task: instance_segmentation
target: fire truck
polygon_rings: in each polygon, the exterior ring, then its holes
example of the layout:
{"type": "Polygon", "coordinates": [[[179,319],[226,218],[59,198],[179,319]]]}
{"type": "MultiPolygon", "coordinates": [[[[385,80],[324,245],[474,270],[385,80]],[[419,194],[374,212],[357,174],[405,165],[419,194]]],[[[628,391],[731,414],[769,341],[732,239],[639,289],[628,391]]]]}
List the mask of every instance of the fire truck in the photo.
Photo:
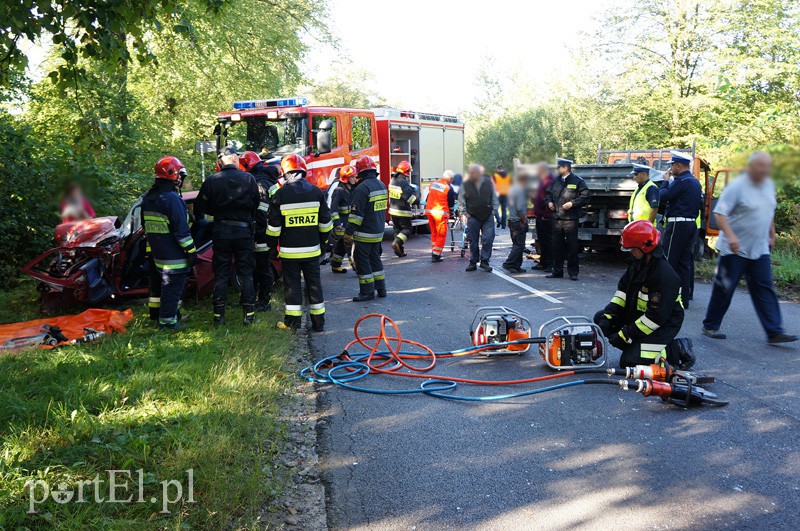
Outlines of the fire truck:
{"type": "Polygon", "coordinates": [[[218,149],[226,145],[235,145],[239,151],[250,150],[260,154],[271,164],[279,162],[282,157],[292,152],[304,156],[309,171],[307,179],[324,190],[337,180],[339,168],[363,155],[370,155],[378,166],[381,180],[388,185],[392,168],[405,159],[415,168],[410,181],[420,187],[423,197],[430,183],[439,178],[446,169],[463,174],[464,164],[464,123],[454,116],[407,111],[390,108],[360,109],[310,106],[306,98],[293,98],[238,101],[233,103],[233,109],[218,114],[214,132],[218,149]]]}

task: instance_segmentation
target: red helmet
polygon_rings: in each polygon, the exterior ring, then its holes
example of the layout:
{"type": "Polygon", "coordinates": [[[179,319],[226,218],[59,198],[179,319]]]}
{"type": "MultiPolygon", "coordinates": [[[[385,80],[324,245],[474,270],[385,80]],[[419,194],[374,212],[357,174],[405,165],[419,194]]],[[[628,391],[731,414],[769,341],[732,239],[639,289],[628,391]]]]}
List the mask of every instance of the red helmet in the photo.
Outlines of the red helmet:
{"type": "Polygon", "coordinates": [[[376,166],[374,160],[369,156],[365,155],[358,158],[355,164],[355,169],[358,174],[364,171],[369,170],[375,170],[376,166]]]}
{"type": "Polygon", "coordinates": [[[262,161],[256,153],[252,151],[245,151],[239,158],[240,165],[244,171],[249,172],[257,163],[262,161]]]}
{"type": "Polygon", "coordinates": [[[298,172],[302,172],[305,174],[307,171],[305,160],[299,155],[295,154],[290,154],[285,156],[284,156],[281,162],[281,166],[284,172],[285,173],[298,172]]]}
{"type": "Polygon", "coordinates": [[[412,165],[408,161],[404,160],[399,163],[395,169],[395,172],[408,176],[410,176],[413,169],[412,165]]]}
{"type": "Polygon", "coordinates": [[[180,180],[179,171],[185,167],[180,160],[173,156],[167,156],[158,160],[158,161],[155,165],[155,178],[176,181],[180,180]]]}
{"type": "Polygon", "coordinates": [[[356,177],[356,172],[355,168],[351,165],[346,165],[341,167],[339,173],[339,177],[342,182],[348,182],[350,177],[356,177]]]}
{"type": "Polygon", "coordinates": [[[627,225],[623,230],[621,237],[621,246],[625,249],[638,249],[646,254],[652,252],[658,245],[660,241],[660,234],[653,224],[648,220],[637,220],[627,225]]]}

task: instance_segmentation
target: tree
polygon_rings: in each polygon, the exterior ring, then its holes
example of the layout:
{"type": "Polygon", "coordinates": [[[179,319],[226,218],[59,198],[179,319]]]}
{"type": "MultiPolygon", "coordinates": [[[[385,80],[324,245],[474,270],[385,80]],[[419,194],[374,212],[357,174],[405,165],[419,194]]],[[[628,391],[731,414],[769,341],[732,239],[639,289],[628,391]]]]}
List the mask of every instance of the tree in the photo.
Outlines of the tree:
{"type": "Polygon", "coordinates": [[[337,74],[309,87],[312,102],[316,105],[338,107],[367,108],[385,105],[384,98],[375,90],[370,87],[374,80],[370,74],[349,62],[335,67],[337,74]]]}

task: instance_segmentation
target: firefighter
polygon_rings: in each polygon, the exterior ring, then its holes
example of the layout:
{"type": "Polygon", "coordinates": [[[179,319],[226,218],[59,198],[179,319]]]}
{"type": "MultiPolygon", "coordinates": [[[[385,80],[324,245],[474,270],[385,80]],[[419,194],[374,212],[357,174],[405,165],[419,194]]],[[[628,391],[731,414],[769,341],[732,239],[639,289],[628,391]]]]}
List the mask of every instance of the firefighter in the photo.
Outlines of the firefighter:
{"type": "Polygon", "coordinates": [[[630,199],[628,213],[628,223],[642,219],[648,220],[654,224],[658,213],[659,201],[659,195],[658,186],[650,180],[650,167],[638,164],[634,164],[630,175],[638,185],[630,199]]]}
{"type": "Polygon", "coordinates": [[[660,202],[666,204],[666,228],[664,232],[665,250],[668,261],[681,278],[682,299],[685,309],[693,296],[692,290],[694,274],[694,262],[693,249],[698,230],[698,217],[703,207],[703,197],[701,184],[690,171],[691,158],[683,152],[671,151],[672,179],[664,181],[660,190],[660,202]]]}
{"type": "Polygon", "coordinates": [[[362,156],[356,162],[355,166],[359,182],[354,191],[350,214],[345,232],[344,241],[346,246],[354,241],[354,255],[356,268],[359,279],[359,294],[353,298],[354,302],[373,300],[377,290],[378,297],[386,297],[385,277],[381,257],[382,250],[381,243],[384,235],[386,210],[388,205],[388,190],[379,179],[375,163],[370,156],[362,156]]]}
{"type": "Polygon", "coordinates": [[[286,177],[285,183],[272,197],[269,210],[269,221],[267,229],[268,241],[272,256],[279,256],[282,262],[285,291],[285,320],[277,326],[282,329],[297,330],[301,325],[303,295],[301,277],[305,282],[312,330],[319,332],[324,330],[325,306],[321,281],[319,258],[328,241],[333,226],[324,193],[306,179],[307,169],[304,159],[298,154],[289,154],[282,159],[281,164],[286,177]]]}
{"type": "Polygon", "coordinates": [[[270,198],[277,190],[280,173],[276,166],[264,164],[259,155],[252,151],[245,151],[240,158],[240,165],[243,170],[251,174],[255,178],[258,189],[260,202],[256,213],[255,222],[254,250],[255,266],[253,274],[254,290],[256,294],[255,311],[260,312],[269,311],[272,287],[274,282],[273,268],[270,259],[266,233],[270,198]]]}
{"type": "Polygon", "coordinates": [[[157,307],[159,328],[164,329],[177,329],[185,326],[179,322],[179,306],[187,281],[189,272],[196,260],[196,250],[189,226],[189,216],[186,205],[177,192],[182,182],[180,171],[184,166],[176,157],[168,156],[159,160],[155,166],[155,183],[143,197],[141,207],[141,219],[157,273],[158,282],[151,282],[150,299],[151,312],[157,307]]]}
{"type": "Polygon", "coordinates": [[[388,188],[389,192],[389,213],[392,218],[395,238],[391,246],[398,257],[406,256],[404,246],[412,234],[412,207],[418,200],[416,189],[408,180],[413,169],[410,163],[404,160],[400,162],[396,168],[388,188]]]}
{"type": "Polygon", "coordinates": [[[582,207],[588,203],[589,193],[588,187],[584,180],[572,172],[572,161],[568,159],[557,158],[557,175],[554,179],[547,190],[546,197],[548,207],[553,213],[553,271],[545,278],[563,278],[563,269],[565,254],[567,259],[567,269],[570,280],[578,281],[579,263],[578,225],[582,212],[582,207]]]}
{"type": "Polygon", "coordinates": [[[240,298],[244,315],[244,324],[249,325],[255,322],[255,295],[253,283],[254,255],[254,229],[255,217],[260,201],[258,187],[253,176],[239,169],[239,157],[234,147],[226,146],[220,150],[219,159],[220,171],[210,176],[202,185],[198,194],[195,208],[199,218],[203,213],[214,217],[212,237],[214,251],[212,265],[215,277],[215,283],[212,302],[215,325],[225,325],[225,312],[229,279],[232,266],[235,265],[237,278],[240,284],[240,298]]]}
{"type": "Polygon", "coordinates": [[[350,256],[351,245],[345,245],[344,239],[345,231],[351,209],[353,187],[357,181],[355,168],[350,165],[344,165],[339,172],[339,182],[331,197],[331,216],[334,227],[335,242],[331,259],[332,272],[341,274],[347,271],[342,265],[344,258],[350,256]]]}
{"type": "MultiPolygon", "coordinates": [[[[650,220],[637,220],[627,225],[622,231],[621,246],[631,253],[634,259],[619,282],[617,290],[610,303],[594,316],[594,322],[599,325],[611,344],[622,351],[620,367],[658,363],[666,358],[667,347],[680,331],[684,316],[680,295],[680,279],[668,262],[660,245],[660,234],[650,220]]],[[[670,364],[678,365],[682,361],[669,359],[670,364]]]]}
{"type": "Polygon", "coordinates": [[[446,242],[448,227],[448,221],[455,204],[456,194],[452,185],[454,174],[450,171],[445,171],[440,179],[430,185],[425,207],[431,234],[431,261],[435,263],[444,261],[441,256],[446,242]]]}

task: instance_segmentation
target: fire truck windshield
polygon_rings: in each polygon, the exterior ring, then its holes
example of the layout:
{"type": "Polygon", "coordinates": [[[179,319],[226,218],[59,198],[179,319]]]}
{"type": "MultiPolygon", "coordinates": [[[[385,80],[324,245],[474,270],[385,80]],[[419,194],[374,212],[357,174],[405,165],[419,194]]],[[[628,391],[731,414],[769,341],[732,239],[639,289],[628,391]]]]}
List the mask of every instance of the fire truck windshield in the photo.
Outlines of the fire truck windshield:
{"type": "Polygon", "coordinates": [[[239,122],[228,122],[227,133],[227,144],[234,144],[239,151],[249,150],[260,154],[264,149],[271,157],[285,155],[290,153],[305,154],[308,134],[308,119],[306,115],[285,115],[279,118],[269,119],[265,116],[256,116],[244,118],[239,122]]]}

